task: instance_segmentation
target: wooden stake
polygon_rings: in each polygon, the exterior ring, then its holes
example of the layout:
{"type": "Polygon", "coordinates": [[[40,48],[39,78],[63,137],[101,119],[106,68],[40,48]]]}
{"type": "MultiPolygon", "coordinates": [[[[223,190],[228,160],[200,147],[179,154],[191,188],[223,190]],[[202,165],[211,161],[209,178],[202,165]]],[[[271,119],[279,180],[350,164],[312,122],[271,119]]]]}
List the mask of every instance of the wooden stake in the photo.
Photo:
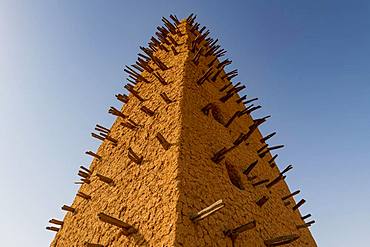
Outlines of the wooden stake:
{"type": "Polygon", "coordinates": [[[200,221],[201,220],[214,213],[224,207],[225,205],[222,200],[218,200],[218,201],[214,203],[208,207],[190,216],[190,219],[194,222],[200,221]]]}
{"type": "Polygon", "coordinates": [[[148,116],[152,116],[156,113],[145,106],[141,106],[140,110],[147,114],[148,116]]]}
{"type": "Polygon", "coordinates": [[[154,72],[153,74],[157,79],[158,80],[159,80],[161,84],[165,85],[169,85],[168,84],[165,80],[158,72],[154,72]]]}
{"type": "Polygon", "coordinates": [[[164,101],[168,104],[172,103],[173,101],[170,99],[169,98],[165,92],[162,92],[160,95],[164,101]]]}
{"type": "Polygon", "coordinates": [[[80,168],[86,172],[91,175],[92,173],[89,169],[83,166],[80,166],[80,168]]]}
{"type": "Polygon", "coordinates": [[[134,152],[131,148],[131,146],[128,150],[128,157],[134,162],[139,165],[142,164],[143,158],[144,157],[140,157],[134,153],[134,152]]]}
{"type": "Polygon", "coordinates": [[[48,221],[50,222],[48,223],[50,223],[62,226],[64,222],[56,219],[52,219],[48,221]]]}
{"type": "Polygon", "coordinates": [[[253,162],[244,169],[243,173],[247,176],[249,175],[249,174],[257,164],[258,162],[258,160],[256,160],[253,162]]]}
{"type": "Polygon", "coordinates": [[[100,174],[96,174],[96,175],[99,179],[100,180],[105,183],[110,184],[108,185],[113,185],[114,183],[113,179],[107,177],[100,174]]]}
{"type": "Polygon", "coordinates": [[[171,146],[172,145],[168,142],[167,141],[163,136],[163,135],[158,132],[156,135],[156,137],[165,150],[168,150],[171,146]]]}
{"type": "Polygon", "coordinates": [[[246,224],[240,226],[234,229],[224,231],[224,235],[231,238],[231,239],[235,239],[239,234],[245,231],[253,229],[256,227],[256,221],[254,220],[246,224]]]}
{"type": "Polygon", "coordinates": [[[266,144],[261,147],[261,148],[257,150],[257,153],[259,153],[263,151],[264,149],[268,147],[268,144],[266,144]]]}
{"type": "Polygon", "coordinates": [[[91,196],[86,194],[82,192],[78,192],[77,195],[78,196],[84,199],[89,200],[91,199],[91,196]]]}
{"type": "Polygon", "coordinates": [[[300,193],[300,190],[298,190],[288,195],[281,198],[283,201],[288,199],[300,193]]]}
{"type": "Polygon", "coordinates": [[[312,214],[308,214],[306,215],[301,217],[302,220],[304,220],[312,216],[310,215],[312,214]]]}
{"type": "Polygon", "coordinates": [[[298,225],[296,226],[297,228],[298,229],[311,227],[310,226],[315,223],[315,220],[313,220],[304,224],[298,225]]]}
{"type": "Polygon", "coordinates": [[[299,207],[303,205],[306,201],[307,200],[302,199],[292,208],[293,210],[294,211],[298,209],[299,209],[299,207]]]}
{"type": "Polygon", "coordinates": [[[284,174],[293,168],[293,166],[291,165],[289,165],[279,174],[283,175],[284,174]]]}
{"type": "Polygon", "coordinates": [[[263,180],[253,183],[252,185],[255,187],[259,185],[265,184],[265,183],[269,182],[269,179],[263,179],[263,180]]]}
{"type": "Polygon", "coordinates": [[[85,154],[86,154],[98,159],[98,160],[102,160],[102,157],[91,151],[86,151],[85,154]]]}
{"type": "Polygon", "coordinates": [[[128,99],[129,100],[127,95],[125,94],[117,94],[115,95],[117,99],[123,103],[128,103],[128,99]]]}
{"type": "Polygon", "coordinates": [[[125,115],[120,111],[114,107],[110,107],[109,111],[108,109],[108,113],[109,113],[118,117],[124,118],[128,117],[125,115]]]}
{"type": "Polygon", "coordinates": [[[45,228],[48,230],[58,232],[60,229],[56,227],[49,227],[49,226],[45,228]]]}
{"type": "Polygon", "coordinates": [[[296,240],[299,239],[300,236],[296,234],[291,234],[293,235],[286,235],[282,236],[267,240],[264,241],[265,245],[268,247],[278,246],[291,243],[296,240]]]}
{"type": "Polygon", "coordinates": [[[123,229],[126,236],[131,234],[135,232],[136,230],[130,225],[120,220],[108,215],[104,213],[99,213],[98,216],[99,219],[104,222],[118,227],[123,229]]]}
{"type": "Polygon", "coordinates": [[[263,143],[265,142],[276,134],[276,132],[274,132],[260,139],[260,142],[263,143]]]}
{"type": "Polygon", "coordinates": [[[259,199],[256,203],[259,207],[261,207],[267,202],[269,198],[265,196],[263,196],[263,197],[259,199]]]}
{"type": "Polygon", "coordinates": [[[235,112],[234,114],[228,121],[224,126],[227,128],[229,127],[234,120],[238,117],[239,117],[240,111],[235,112]]]}
{"type": "Polygon", "coordinates": [[[95,130],[100,131],[98,132],[102,132],[108,134],[110,133],[110,130],[98,124],[96,124],[95,130]]]}
{"type": "Polygon", "coordinates": [[[134,96],[140,101],[143,102],[144,100],[134,88],[131,84],[127,84],[123,87],[125,88],[134,96]]]}
{"type": "Polygon", "coordinates": [[[72,207],[65,205],[63,205],[61,209],[65,211],[68,211],[74,213],[76,212],[76,209],[72,207]]]}
{"type": "Polygon", "coordinates": [[[287,177],[285,176],[280,175],[277,177],[272,181],[268,184],[265,186],[268,188],[270,188],[276,184],[281,180],[283,180],[287,177]]]}
{"type": "Polygon", "coordinates": [[[275,160],[278,156],[278,154],[275,154],[268,162],[270,165],[270,167],[274,167],[276,165],[274,161],[275,161],[275,160]]]}

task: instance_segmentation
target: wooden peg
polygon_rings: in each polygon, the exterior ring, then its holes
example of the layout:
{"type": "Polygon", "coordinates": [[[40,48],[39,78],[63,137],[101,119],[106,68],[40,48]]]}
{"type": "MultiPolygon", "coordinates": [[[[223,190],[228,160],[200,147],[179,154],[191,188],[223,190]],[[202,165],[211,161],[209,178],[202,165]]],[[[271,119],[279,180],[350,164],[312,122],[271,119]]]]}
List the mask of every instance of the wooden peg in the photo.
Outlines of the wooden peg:
{"type": "Polygon", "coordinates": [[[158,132],[156,135],[156,137],[164,149],[167,150],[171,147],[171,144],[168,142],[167,141],[163,136],[162,134],[158,132]]]}
{"type": "Polygon", "coordinates": [[[56,227],[51,227],[49,226],[45,228],[48,230],[58,232],[60,229],[56,227]]]}
{"type": "Polygon", "coordinates": [[[91,175],[92,173],[89,169],[83,166],[80,166],[80,168],[86,172],[91,175]]]}
{"type": "Polygon", "coordinates": [[[269,198],[266,196],[264,196],[261,198],[257,201],[256,200],[256,204],[260,207],[261,207],[267,202],[269,198]]]}
{"type": "Polygon", "coordinates": [[[130,225],[120,220],[108,215],[104,213],[99,213],[98,216],[99,219],[105,223],[107,223],[118,227],[122,229],[124,234],[125,235],[127,236],[137,231],[130,225]]]}
{"type": "Polygon", "coordinates": [[[240,111],[235,112],[234,114],[227,122],[224,126],[227,128],[229,127],[234,120],[238,117],[239,117],[240,111]]]}
{"type": "Polygon", "coordinates": [[[130,146],[128,149],[128,156],[130,159],[131,160],[137,164],[139,165],[142,164],[143,158],[144,157],[140,157],[136,154],[135,153],[130,146]]]}
{"type": "Polygon", "coordinates": [[[249,174],[257,164],[258,162],[258,160],[256,160],[249,165],[243,170],[243,175],[244,173],[247,177],[249,174]]]}
{"type": "Polygon", "coordinates": [[[110,184],[108,185],[113,185],[114,183],[113,179],[107,177],[100,174],[96,174],[96,175],[99,179],[100,180],[105,183],[110,184]]]}
{"type": "Polygon", "coordinates": [[[304,224],[298,225],[296,226],[297,228],[298,229],[311,227],[310,226],[315,223],[315,220],[313,220],[304,224]]]}
{"type": "Polygon", "coordinates": [[[284,201],[284,206],[289,206],[291,203],[291,201],[284,201]]]}
{"type": "Polygon", "coordinates": [[[196,83],[199,85],[203,84],[208,78],[212,73],[212,68],[208,68],[204,75],[199,78],[196,83]]]}
{"type": "Polygon", "coordinates": [[[99,155],[91,151],[86,151],[85,154],[86,154],[98,159],[98,160],[102,160],[102,157],[99,155]]]}
{"type": "Polygon", "coordinates": [[[120,101],[123,103],[128,103],[128,99],[129,100],[127,95],[125,94],[116,94],[115,97],[120,101]]]}
{"type": "MultiPolygon", "coordinates": [[[[213,54],[218,58],[224,56],[226,53],[227,52],[223,49],[217,51],[213,54]]],[[[229,78],[228,80],[230,80],[229,78]]]]}
{"type": "Polygon", "coordinates": [[[231,64],[233,62],[231,60],[227,59],[225,59],[225,60],[218,64],[217,66],[218,70],[220,68],[224,68],[226,66],[231,64]]]}
{"type": "Polygon", "coordinates": [[[153,75],[159,80],[161,84],[165,85],[169,85],[168,84],[165,80],[158,72],[154,72],[153,75]]]}
{"type": "Polygon", "coordinates": [[[270,165],[270,167],[274,167],[276,165],[274,161],[275,161],[275,160],[278,156],[278,154],[275,154],[268,162],[270,165]]]}
{"type": "Polygon", "coordinates": [[[280,175],[277,177],[268,184],[265,186],[268,188],[270,188],[276,184],[280,181],[285,179],[287,177],[285,176],[280,175]]]}
{"type": "Polygon", "coordinates": [[[259,157],[262,158],[270,151],[277,149],[282,148],[285,146],[283,145],[278,145],[276,146],[270,147],[265,151],[259,154],[259,157]]]}
{"type": "Polygon", "coordinates": [[[233,146],[229,148],[223,148],[214,154],[214,156],[210,159],[217,164],[222,160],[225,158],[225,154],[229,152],[235,148],[237,146],[233,146]]]}
{"type": "Polygon", "coordinates": [[[86,194],[82,192],[78,192],[77,195],[78,196],[84,199],[89,200],[91,199],[91,196],[86,194]]]}
{"type": "Polygon", "coordinates": [[[52,219],[48,221],[50,222],[48,223],[50,223],[62,226],[64,222],[56,219],[52,219]]]}
{"type": "Polygon", "coordinates": [[[68,211],[74,213],[76,212],[76,209],[72,207],[65,205],[63,205],[61,209],[65,211],[68,211]]]}
{"type": "Polygon", "coordinates": [[[284,174],[293,168],[293,166],[291,165],[289,165],[279,174],[283,175],[284,174]]]}
{"type": "Polygon", "coordinates": [[[89,178],[91,174],[84,171],[80,171],[82,170],[78,171],[78,175],[84,178],[88,179],[89,178]]]}
{"type": "Polygon", "coordinates": [[[143,59],[139,57],[138,60],[137,62],[136,60],[136,64],[139,66],[140,66],[149,73],[152,73],[154,71],[153,68],[152,69],[148,62],[143,59]]]}
{"type": "Polygon", "coordinates": [[[260,139],[260,142],[263,143],[265,142],[276,134],[276,132],[272,132],[274,133],[269,134],[266,136],[260,139]]]}
{"type": "Polygon", "coordinates": [[[101,136],[94,133],[91,133],[92,137],[93,137],[99,140],[104,141],[105,139],[105,138],[101,136]]]}
{"type": "Polygon", "coordinates": [[[268,147],[268,144],[266,144],[261,147],[261,148],[257,150],[257,153],[259,153],[263,151],[264,149],[268,147]]]}
{"type": "Polygon", "coordinates": [[[252,186],[256,187],[256,186],[264,184],[269,182],[269,179],[263,179],[263,180],[253,183],[252,186]]]}
{"type": "Polygon", "coordinates": [[[181,24],[180,23],[180,22],[176,16],[177,15],[172,15],[171,13],[170,17],[175,23],[177,25],[181,24]]]}
{"type": "Polygon", "coordinates": [[[107,112],[118,117],[124,118],[128,117],[125,115],[120,111],[114,107],[110,107],[109,111],[107,112]]]}
{"type": "Polygon", "coordinates": [[[294,211],[298,209],[299,209],[299,207],[303,205],[306,201],[305,199],[302,199],[292,208],[293,210],[294,211]]]}
{"type": "Polygon", "coordinates": [[[110,133],[110,130],[98,124],[96,124],[95,130],[100,131],[98,132],[102,132],[108,134],[110,133]]]}
{"type": "MultiPolygon", "coordinates": [[[[175,39],[170,35],[166,37],[171,41],[174,46],[178,46],[179,45],[175,39]]],[[[173,47],[172,45],[171,48],[173,47]]]]}
{"type": "MultiPolygon", "coordinates": [[[[209,67],[210,67],[217,61],[217,57],[215,57],[206,65],[209,67]]],[[[207,54],[207,53],[206,52],[206,54],[207,54]]],[[[206,56],[206,55],[205,54],[205,56],[206,56]]]]}
{"type": "Polygon", "coordinates": [[[267,240],[264,241],[264,244],[268,247],[278,246],[288,244],[293,242],[298,239],[299,239],[300,236],[296,234],[291,234],[293,235],[286,235],[282,236],[267,240]]]}
{"type": "Polygon", "coordinates": [[[198,65],[201,54],[203,50],[203,48],[202,48],[198,49],[198,50],[195,54],[192,60],[194,63],[194,64],[198,65]]]}
{"type": "Polygon", "coordinates": [[[201,220],[214,213],[224,207],[225,205],[222,200],[218,200],[218,201],[214,203],[208,207],[202,210],[197,213],[191,215],[190,218],[193,222],[196,222],[201,220]]]}
{"type": "Polygon", "coordinates": [[[304,220],[312,216],[311,214],[306,214],[306,215],[301,217],[302,220],[304,220]]]}
{"type": "Polygon", "coordinates": [[[147,115],[151,117],[152,116],[156,113],[145,106],[141,106],[140,110],[147,114],[147,115]]]}
{"type": "Polygon", "coordinates": [[[134,86],[130,84],[127,84],[123,87],[126,89],[135,97],[140,101],[143,102],[144,100],[139,94],[135,89],[134,91],[134,86]]]}
{"type": "Polygon", "coordinates": [[[246,140],[247,134],[241,133],[238,137],[233,143],[233,145],[237,146],[238,145],[239,145],[246,140]]]}
{"type": "Polygon", "coordinates": [[[219,91],[222,92],[226,90],[229,86],[232,86],[232,82],[229,83],[222,87],[219,91]]]}
{"type": "Polygon", "coordinates": [[[256,226],[256,221],[254,220],[252,221],[247,223],[240,226],[236,228],[224,231],[224,235],[231,238],[231,239],[235,239],[239,234],[248,230],[254,229],[256,226]]]}
{"type": "Polygon", "coordinates": [[[246,99],[247,95],[245,95],[242,97],[237,100],[236,99],[236,103],[239,103],[237,104],[242,103],[242,101],[246,99]]]}
{"type": "Polygon", "coordinates": [[[160,95],[164,101],[168,104],[172,103],[173,101],[170,99],[169,98],[165,92],[162,92],[160,95]]]}
{"type": "Polygon", "coordinates": [[[300,190],[296,190],[298,191],[293,191],[295,192],[291,193],[288,195],[281,198],[283,201],[288,199],[300,193],[300,190]]]}
{"type": "Polygon", "coordinates": [[[137,123],[135,126],[132,122],[123,122],[119,124],[122,126],[128,128],[132,130],[136,130],[138,127],[137,123]]]}
{"type": "Polygon", "coordinates": [[[211,78],[211,81],[214,82],[215,82],[220,73],[224,70],[222,69],[218,69],[215,73],[211,78]]]}
{"type": "Polygon", "coordinates": [[[258,98],[254,98],[243,102],[244,105],[248,104],[254,101],[258,100],[258,98]]]}
{"type": "Polygon", "coordinates": [[[174,46],[171,46],[171,49],[173,53],[175,56],[179,54],[179,53],[174,46]]]}

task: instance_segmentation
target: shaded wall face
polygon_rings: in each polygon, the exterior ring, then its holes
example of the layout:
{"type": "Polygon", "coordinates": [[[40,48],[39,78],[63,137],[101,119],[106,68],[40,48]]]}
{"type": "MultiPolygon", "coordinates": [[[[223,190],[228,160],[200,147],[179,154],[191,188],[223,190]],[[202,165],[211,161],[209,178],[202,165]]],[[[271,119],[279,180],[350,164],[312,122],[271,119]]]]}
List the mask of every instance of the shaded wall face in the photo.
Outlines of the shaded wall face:
{"type": "MultiPolygon", "coordinates": [[[[180,155],[178,167],[179,185],[178,220],[176,228],[176,246],[232,246],[231,238],[225,237],[223,231],[234,228],[252,221],[256,221],[256,228],[240,234],[234,241],[235,246],[265,246],[264,240],[291,234],[299,234],[300,238],[288,246],[316,246],[310,232],[306,229],[297,230],[296,225],[304,224],[298,211],[293,212],[292,207],[296,203],[291,199],[290,206],[285,206],[281,197],[288,195],[290,191],[283,180],[270,188],[266,188],[266,184],[255,186],[251,185],[266,178],[271,181],[280,174],[277,168],[271,168],[267,161],[271,159],[270,153],[263,158],[258,158],[257,151],[265,144],[260,141],[262,137],[258,130],[254,131],[251,137],[228,153],[224,159],[218,165],[211,161],[212,156],[223,147],[230,148],[241,133],[246,133],[253,122],[252,118],[248,115],[236,118],[227,129],[221,122],[227,122],[235,112],[245,109],[242,103],[235,103],[239,96],[233,96],[223,104],[219,99],[227,93],[219,90],[229,82],[220,78],[224,75],[223,71],[215,82],[208,80],[200,86],[195,82],[209,69],[207,65],[213,58],[201,56],[199,63],[197,66],[191,61],[195,54],[190,52],[185,67],[185,76],[183,82],[183,101],[181,105],[182,119],[182,129],[180,143],[180,155]],[[191,214],[199,211],[221,199],[227,205],[219,211],[195,224],[188,219],[191,214]],[[249,177],[257,176],[251,181],[242,173],[242,169],[258,159],[258,165],[250,173],[249,177]],[[207,116],[200,110],[209,103],[214,103],[218,112],[212,115],[211,111],[207,116]],[[268,198],[267,202],[260,207],[255,203],[264,196],[268,198]]],[[[196,37],[190,35],[190,41],[196,37]]]]}

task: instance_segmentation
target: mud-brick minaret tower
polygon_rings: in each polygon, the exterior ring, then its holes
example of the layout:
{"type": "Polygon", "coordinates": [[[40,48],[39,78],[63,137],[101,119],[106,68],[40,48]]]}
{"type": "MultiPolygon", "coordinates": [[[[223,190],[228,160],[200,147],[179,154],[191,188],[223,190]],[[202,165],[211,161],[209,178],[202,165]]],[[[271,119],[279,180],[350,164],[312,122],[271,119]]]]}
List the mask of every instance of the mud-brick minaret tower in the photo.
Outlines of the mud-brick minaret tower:
{"type": "Polygon", "coordinates": [[[156,38],[152,37],[148,48],[141,47],[142,52],[134,65],[124,68],[129,75],[129,83],[124,86],[129,93],[116,95],[118,101],[124,104],[121,110],[111,107],[109,112],[117,118],[111,128],[97,125],[92,136],[103,142],[98,150],[85,152],[93,158],[90,168],[81,166],[78,172],[81,186],[72,205],[63,205],[62,209],[68,212],[63,220],[51,219],[48,229],[57,232],[51,246],[65,247],[76,246],[121,246],[296,246],[317,246],[308,228],[315,222],[309,219],[310,215],[302,216],[298,210],[306,200],[293,200],[299,191],[291,192],[284,180],[291,166],[279,170],[275,162],[276,155],[269,153],[283,145],[270,145],[266,143],[275,133],[263,137],[257,128],[269,118],[252,118],[251,113],[260,108],[255,99],[238,95],[246,86],[230,82],[237,74],[236,69],[229,72],[225,68],[232,62],[224,57],[225,52],[209,34],[205,28],[196,23],[193,15],[182,21],[171,15],[171,22],[163,18],[165,27],[158,27],[156,38]]]}

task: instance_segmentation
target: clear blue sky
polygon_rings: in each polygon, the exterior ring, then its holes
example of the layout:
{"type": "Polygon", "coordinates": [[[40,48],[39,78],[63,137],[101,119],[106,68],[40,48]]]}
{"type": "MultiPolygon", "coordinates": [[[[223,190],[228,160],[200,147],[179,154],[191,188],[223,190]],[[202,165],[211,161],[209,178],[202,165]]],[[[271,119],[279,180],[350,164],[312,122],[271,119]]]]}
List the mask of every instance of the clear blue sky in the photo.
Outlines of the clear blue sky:
{"type": "Polygon", "coordinates": [[[77,188],[73,183],[79,166],[88,164],[91,160],[83,153],[88,149],[94,150],[98,143],[89,136],[96,122],[109,126],[114,118],[106,113],[110,105],[119,106],[113,94],[123,91],[124,74],[123,66],[134,62],[140,45],[145,45],[161,21],[161,17],[173,13],[182,18],[193,12],[198,13],[198,20],[210,29],[213,37],[217,37],[233,63],[231,67],[240,69],[238,79],[247,85],[246,94],[259,97],[263,108],[254,114],[255,117],[271,114],[272,118],[262,127],[263,134],[275,130],[279,133],[272,139],[271,144],[285,144],[286,148],[279,152],[278,164],[281,168],[293,163],[294,170],[288,174],[287,182],[292,190],[302,189],[301,196],[308,201],[302,208],[302,213],[312,213],[317,222],[311,229],[318,244],[325,247],[369,246],[370,238],[370,51],[370,1],[362,1],[145,1],[37,1],[1,0],[0,5],[0,144],[1,155],[0,206],[1,217],[0,224],[1,246],[47,246],[54,234],[45,230],[49,218],[62,218],[61,205],[71,203],[77,188]]]}

